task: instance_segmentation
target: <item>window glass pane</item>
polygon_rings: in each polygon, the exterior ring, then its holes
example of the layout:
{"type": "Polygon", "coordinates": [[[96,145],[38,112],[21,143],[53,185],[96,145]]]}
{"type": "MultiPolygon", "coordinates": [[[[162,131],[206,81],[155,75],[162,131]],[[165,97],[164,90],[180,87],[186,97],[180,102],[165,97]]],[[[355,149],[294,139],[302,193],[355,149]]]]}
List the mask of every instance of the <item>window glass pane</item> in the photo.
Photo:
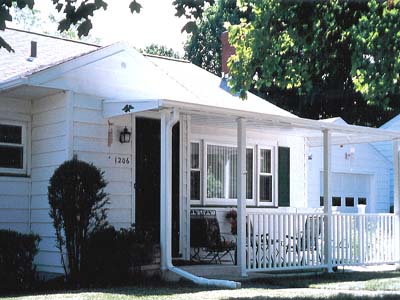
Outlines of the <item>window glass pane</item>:
{"type": "Polygon", "coordinates": [[[232,147],[212,145],[207,145],[207,198],[237,198],[236,184],[237,152],[236,148],[232,147]]]}
{"type": "Polygon", "coordinates": [[[332,206],[341,206],[341,197],[332,197],[332,206]]]}
{"type": "Polygon", "coordinates": [[[0,146],[0,168],[11,168],[22,169],[23,167],[23,148],[21,147],[5,146],[0,146]]]}
{"type": "Polygon", "coordinates": [[[348,207],[354,207],[354,197],[346,197],[345,200],[346,203],[344,204],[348,207]]]}
{"type": "Polygon", "coordinates": [[[272,177],[270,176],[261,175],[260,178],[260,201],[265,202],[272,202],[272,177]]]}
{"type": "Polygon", "coordinates": [[[237,198],[237,150],[236,148],[226,147],[228,148],[228,152],[229,170],[229,198],[237,198]]]}
{"type": "Polygon", "coordinates": [[[6,125],[1,125],[0,123],[0,143],[4,143],[21,144],[22,142],[22,127],[20,126],[6,125]]]}
{"type": "Polygon", "coordinates": [[[247,170],[246,177],[246,199],[253,199],[253,149],[246,149],[246,172],[247,170]]]}
{"type": "Polygon", "coordinates": [[[358,200],[358,204],[366,205],[367,203],[367,199],[364,197],[359,197],[358,200]]]}
{"type": "Polygon", "coordinates": [[[261,173],[271,173],[271,150],[267,149],[261,149],[260,152],[260,169],[261,173]]]}
{"type": "Polygon", "coordinates": [[[324,206],[324,197],[322,196],[320,196],[320,206],[324,206]]]}
{"type": "Polygon", "coordinates": [[[191,143],[191,168],[198,169],[199,167],[199,143],[191,143]]]}
{"type": "Polygon", "coordinates": [[[190,185],[191,199],[192,200],[200,200],[200,171],[191,171],[190,185]]]}

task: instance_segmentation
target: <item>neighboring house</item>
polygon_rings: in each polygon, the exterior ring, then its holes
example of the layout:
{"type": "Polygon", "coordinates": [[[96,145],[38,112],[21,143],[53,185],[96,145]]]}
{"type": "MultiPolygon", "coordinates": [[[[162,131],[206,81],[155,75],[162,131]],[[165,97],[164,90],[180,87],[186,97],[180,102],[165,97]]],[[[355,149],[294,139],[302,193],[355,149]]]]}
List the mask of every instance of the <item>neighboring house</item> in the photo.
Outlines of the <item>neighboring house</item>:
{"type": "MultiPolygon", "coordinates": [[[[373,146],[393,165],[393,147],[392,143],[386,142],[377,142],[379,143],[374,143],[373,146]]],[[[400,130],[400,115],[397,115],[397,116],[393,118],[384,124],[380,127],[381,129],[390,130],[400,130]]],[[[391,168],[390,171],[390,181],[389,188],[390,192],[389,197],[390,201],[390,205],[393,206],[393,168],[391,168]]]]}
{"type": "MultiPolygon", "coordinates": [[[[12,54],[0,49],[0,227],[26,232],[32,231],[41,235],[40,251],[35,260],[39,271],[62,272],[59,255],[54,246],[54,230],[48,214],[47,188],[49,179],[58,165],[76,155],[79,159],[91,162],[104,171],[110,198],[109,222],[116,227],[128,227],[133,223],[160,229],[161,270],[172,270],[172,256],[190,260],[190,209],[205,208],[215,210],[224,232],[230,231],[225,218],[226,212],[238,205],[238,267],[242,275],[249,271],[265,271],[271,268],[295,269],[322,267],[331,269],[332,265],[369,263],[374,255],[329,260],[331,248],[338,249],[344,244],[339,238],[354,239],[358,216],[344,220],[350,229],[331,237],[318,227],[332,228],[332,221],[313,208],[321,196],[319,186],[310,192],[308,181],[320,182],[320,158],[309,159],[311,148],[323,145],[325,153],[342,144],[390,140],[400,137],[400,132],[302,119],[250,93],[245,101],[230,93],[226,81],[186,61],[141,54],[123,43],[102,47],[15,30],[6,30],[2,35],[16,51],[12,54]],[[309,218],[321,222],[306,232],[317,233],[329,251],[322,252],[318,243],[313,251],[314,260],[306,260],[293,240],[286,237],[302,232],[309,218]],[[241,220],[247,220],[249,230],[255,230],[253,242],[245,238],[246,226],[241,220]],[[133,134],[128,143],[119,141],[125,129],[133,134]],[[254,250],[253,255],[246,255],[256,246],[264,252],[254,250]],[[272,236],[273,254],[269,247],[272,236]],[[266,255],[276,255],[270,259],[266,255]]],[[[380,210],[377,186],[371,186],[366,203],[376,203],[376,211],[380,210]]],[[[356,146],[353,162],[358,169],[358,161],[371,158],[370,154],[356,146]]],[[[341,155],[324,156],[325,174],[329,174],[329,159],[335,173],[335,160],[342,160],[341,155]]],[[[381,236],[392,241],[394,215],[386,216],[389,231],[381,236]]],[[[383,262],[398,261],[392,243],[383,262]]],[[[328,199],[335,195],[335,183],[323,191],[328,199]]],[[[370,176],[374,169],[361,169],[353,173],[370,176]]],[[[362,244],[359,239],[345,244],[357,248],[362,244]]],[[[329,202],[323,209],[328,218],[331,213],[329,202]]],[[[375,180],[383,185],[384,177],[375,180]]],[[[362,253],[355,249],[345,253],[362,253]]],[[[385,168],[388,162],[382,157],[385,168]]],[[[336,172],[349,171],[338,168],[336,172]]]]}
{"type": "MultiPolygon", "coordinates": [[[[393,163],[391,159],[383,155],[375,148],[375,144],[363,143],[359,144],[339,144],[332,147],[332,156],[333,160],[332,169],[332,206],[335,211],[351,213],[356,213],[358,204],[366,204],[366,212],[373,213],[386,213],[390,211],[390,206],[393,202],[393,191],[389,186],[390,178],[393,167],[393,163]]],[[[323,167],[322,147],[311,147],[308,159],[308,207],[323,207],[322,201],[323,189],[322,183],[323,177],[322,171],[323,167]]],[[[330,122],[334,124],[348,125],[342,118],[333,118],[331,119],[321,120],[321,122],[330,122]]],[[[392,154],[392,143],[386,143],[390,148],[390,154],[392,154]]]]}

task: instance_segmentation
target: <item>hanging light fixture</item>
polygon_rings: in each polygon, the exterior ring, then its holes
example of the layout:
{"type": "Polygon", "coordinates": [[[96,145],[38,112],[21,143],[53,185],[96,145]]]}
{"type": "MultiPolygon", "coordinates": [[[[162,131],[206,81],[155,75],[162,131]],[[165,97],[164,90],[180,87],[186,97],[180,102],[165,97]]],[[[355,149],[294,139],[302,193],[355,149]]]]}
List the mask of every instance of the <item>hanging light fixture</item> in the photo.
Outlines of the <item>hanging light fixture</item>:
{"type": "Polygon", "coordinates": [[[126,126],[125,126],[124,130],[120,132],[120,142],[123,143],[129,143],[130,141],[131,136],[131,132],[129,132],[126,126]]]}

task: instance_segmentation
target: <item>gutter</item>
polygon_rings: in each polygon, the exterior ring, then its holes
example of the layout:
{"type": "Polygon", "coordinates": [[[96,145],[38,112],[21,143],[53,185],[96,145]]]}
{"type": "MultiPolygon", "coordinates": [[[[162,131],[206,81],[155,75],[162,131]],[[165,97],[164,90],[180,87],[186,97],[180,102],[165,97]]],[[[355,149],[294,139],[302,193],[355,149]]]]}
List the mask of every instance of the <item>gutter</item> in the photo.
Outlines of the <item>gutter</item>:
{"type": "Polygon", "coordinates": [[[168,181],[165,187],[165,198],[161,206],[161,211],[164,209],[166,216],[162,218],[165,222],[165,226],[161,225],[161,230],[164,230],[165,244],[162,248],[166,257],[164,262],[162,261],[162,267],[168,271],[194,283],[203,286],[211,286],[232,289],[236,289],[241,287],[241,283],[227,280],[209,279],[195,275],[176,267],[172,263],[171,242],[172,228],[171,230],[172,208],[172,196],[171,198],[172,181],[171,176],[168,175],[172,169],[172,128],[179,120],[179,113],[176,108],[172,110],[172,118],[168,120],[165,129],[166,139],[165,152],[165,169],[166,173],[165,175],[168,181]]]}

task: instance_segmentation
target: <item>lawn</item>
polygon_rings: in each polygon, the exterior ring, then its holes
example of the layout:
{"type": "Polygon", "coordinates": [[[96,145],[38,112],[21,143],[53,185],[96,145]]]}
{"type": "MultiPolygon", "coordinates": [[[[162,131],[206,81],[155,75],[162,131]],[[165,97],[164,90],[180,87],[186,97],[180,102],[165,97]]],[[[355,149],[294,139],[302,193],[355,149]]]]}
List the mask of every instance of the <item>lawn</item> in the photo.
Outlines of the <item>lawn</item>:
{"type": "Polygon", "coordinates": [[[199,287],[186,283],[173,284],[159,283],[154,283],[143,286],[138,286],[109,289],[84,290],[65,292],[52,292],[29,296],[17,296],[4,298],[0,300],[49,300],[68,299],[91,300],[159,300],[163,299],[218,300],[262,300],[266,299],[293,300],[320,299],[338,300],[371,299],[400,300],[400,272],[364,273],[338,273],[332,274],[326,274],[318,276],[300,277],[289,277],[261,279],[249,282],[244,282],[241,290],[228,290],[199,287]]]}

